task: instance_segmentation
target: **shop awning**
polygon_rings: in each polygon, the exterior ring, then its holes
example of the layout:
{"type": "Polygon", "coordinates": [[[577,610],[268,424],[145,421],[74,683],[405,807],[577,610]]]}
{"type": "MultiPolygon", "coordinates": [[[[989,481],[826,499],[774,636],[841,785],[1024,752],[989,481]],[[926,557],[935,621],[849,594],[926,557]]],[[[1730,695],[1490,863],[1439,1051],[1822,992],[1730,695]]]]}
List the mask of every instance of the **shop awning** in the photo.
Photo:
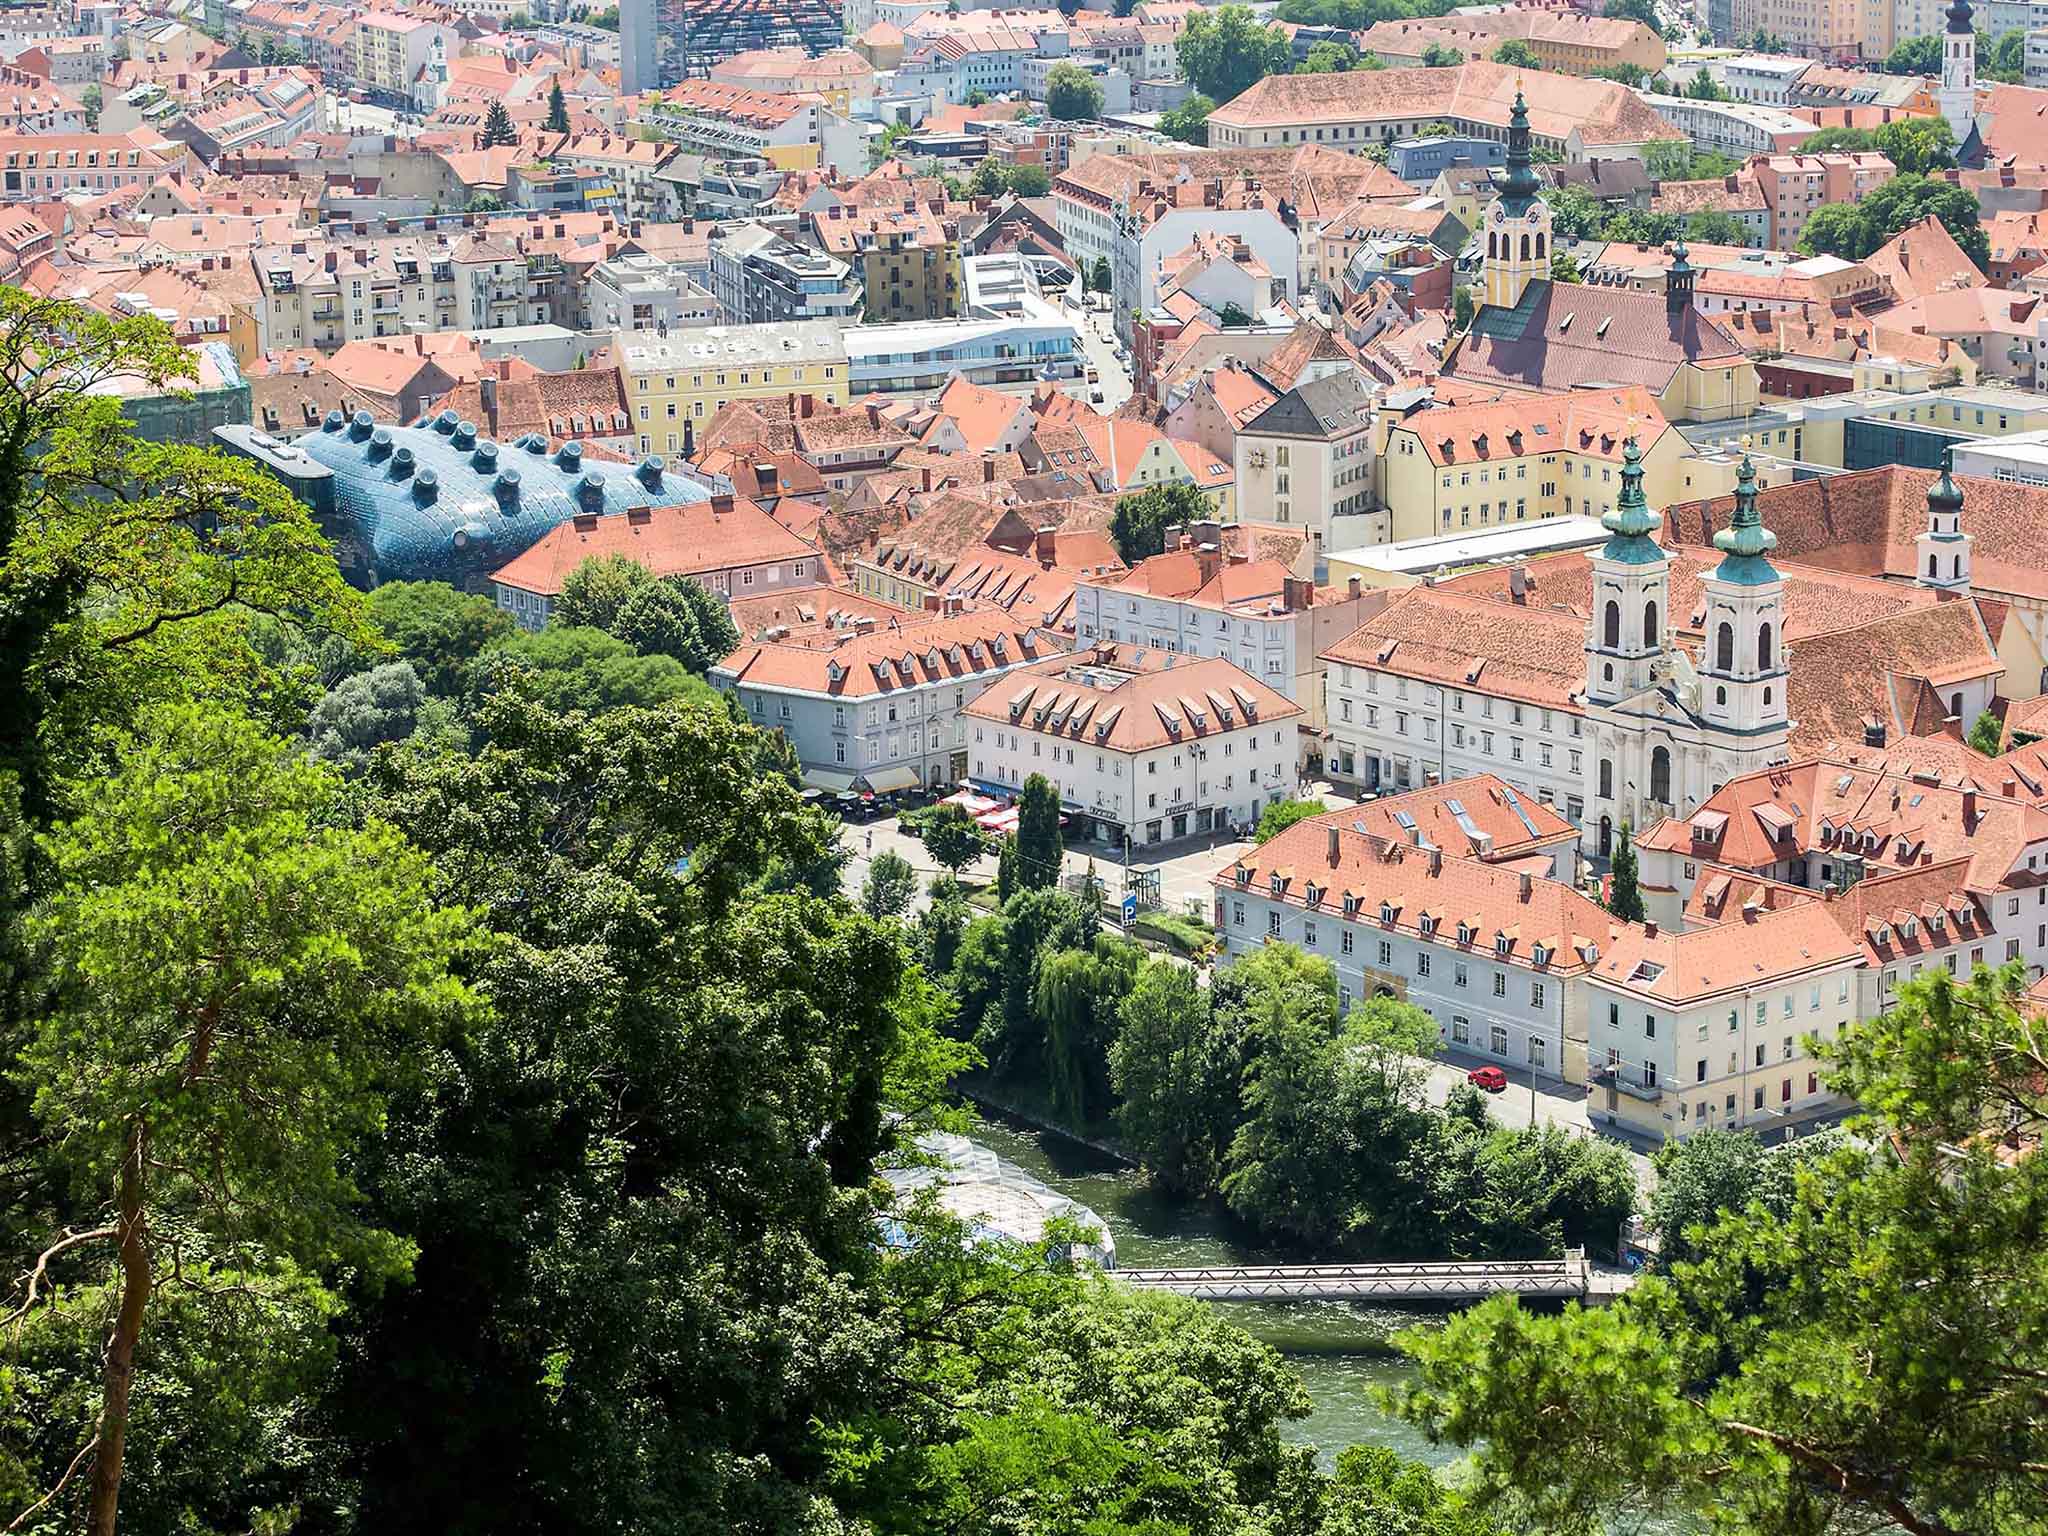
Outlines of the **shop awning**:
{"type": "Polygon", "coordinates": [[[915,768],[905,765],[891,765],[868,771],[863,777],[871,789],[879,794],[910,788],[919,783],[919,777],[915,768]]]}
{"type": "Polygon", "coordinates": [[[804,770],[803,781],[806,786],[833,793],[844,793],[851,790],[855,776],[849,773],[820,768],[804,770]]]}

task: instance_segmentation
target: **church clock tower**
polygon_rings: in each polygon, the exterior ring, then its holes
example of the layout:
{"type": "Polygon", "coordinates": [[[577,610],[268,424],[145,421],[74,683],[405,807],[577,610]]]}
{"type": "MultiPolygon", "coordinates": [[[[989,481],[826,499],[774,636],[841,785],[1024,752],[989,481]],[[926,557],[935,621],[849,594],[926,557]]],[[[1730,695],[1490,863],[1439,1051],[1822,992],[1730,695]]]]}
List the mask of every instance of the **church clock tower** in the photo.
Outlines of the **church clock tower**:
{"type": "Polygon", "coordinates": [[[1942,82],[1938,99],[1940,111],[1952,130],[1959,146],[1968,141],[1975,123],[1976,105],[1975,57],[1976,45],[1973,12],[1968,0],[1955,0],[1946,10],[1947,24],[1944,39],[1942,82]]]}
{"type": "Polygon", "coordinates": [[[1505,173],[1495,180],[1496,196],[1485,217],[1487,248],[1484,263],[1484,305],[1497,308],[1512,308],[1518,303],[1531,281],[1550,277],[1551,211],[1541,195],[1541,184],[1533,168],[1531,134],[1525,101],[1519,88],[1511,111],[1505,173]]]}

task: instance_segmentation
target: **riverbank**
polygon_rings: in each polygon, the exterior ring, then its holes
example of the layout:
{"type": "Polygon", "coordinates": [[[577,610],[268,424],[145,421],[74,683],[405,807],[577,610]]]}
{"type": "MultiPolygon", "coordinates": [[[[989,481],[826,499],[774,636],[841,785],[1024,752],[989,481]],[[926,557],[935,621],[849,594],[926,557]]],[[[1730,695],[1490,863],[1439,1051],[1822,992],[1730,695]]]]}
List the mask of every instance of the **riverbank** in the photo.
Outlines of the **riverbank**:
{"type": "MultiPolygon", "coordinates": [[[[1437,1326],[1443,1314],[1404,1309],[1367,1308],[1344,1303],[1290,1304],[1216,1303],[1231,1320],[1281,1353],[1301,1376],[1313,1406],[1308,1417],[1287,1427],[1290,1442],[1313,1446],[1326,1462],[1358,1442],[1385,1445],[1414,1460],[1441,1467],[1457,1457],[1455,1448],[1431,1445],[1412,1425],[1384,1411],[1380,1393],[1398,1389],[1412,1379],[1409,1365],[1392,1340],[1407,1328],[1437,1326]]],[[[1137,1268],[1273,1262],[1286,1256],[1257,1246],[1233,1229],[1226,1213],[1209,1206],[1162,1197],[1120,1151],[1010,1113],[991,1103],[969,1135],[1056,1190],[1099,1213],[1117,1239],[1119,1263],[1137,1268]]]]}

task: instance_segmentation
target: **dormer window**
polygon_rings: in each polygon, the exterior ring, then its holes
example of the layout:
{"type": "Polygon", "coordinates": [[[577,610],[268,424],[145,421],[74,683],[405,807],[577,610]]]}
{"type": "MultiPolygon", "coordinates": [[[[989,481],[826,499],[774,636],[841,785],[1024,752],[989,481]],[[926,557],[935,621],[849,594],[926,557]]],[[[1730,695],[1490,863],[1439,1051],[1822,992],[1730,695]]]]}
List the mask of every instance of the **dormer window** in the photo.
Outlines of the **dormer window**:
{"type": "Polygon", "coordinates": [[[1380,921],[1384,924],[1391,925],[1395,922],[1396,908],[1389,902],[1383,902],[1380,907],[1380,921]]]}
{"type": "Polygon", "coordinates": [[[1887,947],[1891,941],[1891,931],[1889,925],[1880,924],[1876,929],[1874,935],[1874,943],[1880,947],[1887,947]]]}
{"type": "Polygon", "coordinates": [[[1286,882],[1283,876],[1276,872],[1270,876],[1269,883],[1271,894],[1278,896],[1284,892],[1286,882]]]}
{"type": "Polygon", "coordinates": [[[1475,936],[1472,926],[1462,921],[1458,926],[1457,933],[1457,941],[1461,944],[1470,944],[1475,936]]]}
{"type": "Polygon", "coordinates": [[[1247,866],[1238,866],[1234,871],[1235,881],[1240,888],[1248,886],[1253,871],[1247,866]]]}
{"type": "Polygon", "coordinates": [[[1438,926],[1438,919],[1432,915],[1425,914],[1420,918],[1419,930],[1423,937],[1434,937],[1438,926]]]}
{"type": "Polygon", "coordinates": [[[1550,956],[1549,950],[1542,943],[1537,943],[1532,947],[1531,958],[1533,963],[1540,967],[1548,964],[1550,956]]]}
{"type": "Polygon", "coordinates": [[[829,660],[826,671],[829,683],[838,684],[845,675],[845,669],[835,660],[829,660]]]}
{"type": "Polygon", "coordinates": [[[1355,895],[1347,893],[1343,898],[1343,915],[1348,920],[1356,916],[1358,905],[1358,899],[1355,895]]]}
{"type": "Polygon", "coordinates": [[[1498,956],[1507,957],[1510,953],[1512,942],[1508,935],[1504,933],[1496,935],[1495,946],[1495,951],[1498,956]]]}
{"type": "Polygon", "coordinates": [[[1307,906],[1314,908],[1320,905],[1323,893],[1322,889],[1310,881],[1305,887],[1305,898],[1307,906]]]}
{"type": "Polygon", "coordinates": [[[1908,941],[1913,941],[1917,937],[1918,927],[1917,921],[1909,917],[1899,924],[1899,930],[1902,938],[1908,941]]]}

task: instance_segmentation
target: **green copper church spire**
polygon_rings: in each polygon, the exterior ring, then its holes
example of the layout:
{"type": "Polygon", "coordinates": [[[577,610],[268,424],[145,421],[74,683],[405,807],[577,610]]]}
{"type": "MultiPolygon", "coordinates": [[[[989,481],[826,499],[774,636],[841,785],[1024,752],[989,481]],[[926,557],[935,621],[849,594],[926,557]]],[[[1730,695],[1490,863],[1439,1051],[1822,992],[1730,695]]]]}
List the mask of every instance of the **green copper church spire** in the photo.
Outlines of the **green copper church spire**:
{"type": "Polygon", "coordinates": [[[1734,511],[1728,526],[1715,534],[1714,545],[1725,555],[1715,573],[1718,580],[1745,585],[1759,585],[1777,581],[1778,575],[1766,556],[1778,543],[1776,535],[1764,526],[1758,506],[1754,467],[1746,452],[1738,471],[1734,511]]]}
{"type": "Polygon", "coordinates": [[[1648,564],[1662,561],[1667,557],[1652,535],[1662,522],[1661,515],[1649,508],[1644,494],[1641,451],[1632,432],[1625,442],[1621,487],[1614,510],[1600,519],[1611,536],[1602,550],[1602,558],[1629,564],[1648,564]]]}
{"type": "Polygon", "coordinates": [[[1496,191],[1510,217],[1522,214],[1541,193],[1541,184],[1533,168],[1532,141],[1525,100],[1519,86],[1511,111],[1506,160],[1506,174],[1496,182],[1496,191]]]}

